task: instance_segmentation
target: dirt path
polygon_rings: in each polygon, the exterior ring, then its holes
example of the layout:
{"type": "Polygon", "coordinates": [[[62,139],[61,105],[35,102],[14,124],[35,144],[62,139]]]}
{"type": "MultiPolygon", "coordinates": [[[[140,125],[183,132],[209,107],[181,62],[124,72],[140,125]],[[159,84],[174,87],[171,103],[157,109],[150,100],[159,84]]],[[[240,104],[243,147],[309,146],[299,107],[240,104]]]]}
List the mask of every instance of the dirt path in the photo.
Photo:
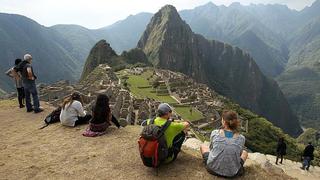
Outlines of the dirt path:
{"type": "MultiPolygon", "coordinates": [[[[51,125],[41,130],[38,129],[42,124],[44,117],[53,109],[42,102],[42,106],[46,109],[44,113],[37,114],[31,113],[26,113],[24,109],[17,108],[14,101],[0,101],[0,163],[0,179],[107,179],[212,179],[219,179],[208,174],[202,165],[202,161],[199,154],[195,154],[187,150],[182,151],[177,161],[172,164],[161,167],[158,171],[158,176],[153,170],[143,166],[138,153],[137,140],[140,130],[140,126],[129,126],[122,129],[110,128],[108,134],[100,137],[93,138],[83,137],[81,134],[87,126],[82,126],[74,128],[63,127],[59,123],[51,125]]],[[[286,179],[289,177],[275,175],[267,172],[255,166],[250,166],[246,168],[247,173],[242,179],[276,179],[286,179]]]]}

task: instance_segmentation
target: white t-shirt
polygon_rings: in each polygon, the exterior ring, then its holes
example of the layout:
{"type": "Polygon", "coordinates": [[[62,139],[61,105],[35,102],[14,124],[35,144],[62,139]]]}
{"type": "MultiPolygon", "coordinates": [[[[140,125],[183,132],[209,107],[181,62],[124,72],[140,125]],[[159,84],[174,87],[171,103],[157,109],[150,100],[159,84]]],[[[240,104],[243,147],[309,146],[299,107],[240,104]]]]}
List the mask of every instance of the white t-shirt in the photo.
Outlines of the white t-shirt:
{"type": "Polygon", "coordinates": [[[78,101],[74,100],[70,106],[68,105],[71,103],[69,103],[64,106],[66,107],[62,109],[60,115],[60,121],[62,125],[69,126],[75,126],[75,121],[79,120],[78,119],[78,117],[84,117],[86,114],[81,103],[78,101]]]}

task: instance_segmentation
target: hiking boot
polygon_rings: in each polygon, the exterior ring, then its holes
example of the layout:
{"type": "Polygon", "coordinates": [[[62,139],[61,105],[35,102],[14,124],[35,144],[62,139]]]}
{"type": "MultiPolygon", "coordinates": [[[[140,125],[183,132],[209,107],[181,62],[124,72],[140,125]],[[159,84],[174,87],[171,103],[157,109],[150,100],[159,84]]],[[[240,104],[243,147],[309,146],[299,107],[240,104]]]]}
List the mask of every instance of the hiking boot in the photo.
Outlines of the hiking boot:
{"type": "Polygon", "coordinates": [[[38,110],[34,110],[34,113],[39,113],[45,110],[41,109],[40,107],[38,110]]]}
{"type": "Polygon", "coordinates": [[[28,109],[27,112],[31,112],[35,110],[34,109],[28,109]]]}
{"type": "Polygon", "coordinates": [[[25,106],[23,104],[18,107],[23,108],[25,107],[25,106]]]}
{"type": "Polygon", "coordinates": [[[300,169],[305,170],[304,167],[300,167],[300,169]]]}

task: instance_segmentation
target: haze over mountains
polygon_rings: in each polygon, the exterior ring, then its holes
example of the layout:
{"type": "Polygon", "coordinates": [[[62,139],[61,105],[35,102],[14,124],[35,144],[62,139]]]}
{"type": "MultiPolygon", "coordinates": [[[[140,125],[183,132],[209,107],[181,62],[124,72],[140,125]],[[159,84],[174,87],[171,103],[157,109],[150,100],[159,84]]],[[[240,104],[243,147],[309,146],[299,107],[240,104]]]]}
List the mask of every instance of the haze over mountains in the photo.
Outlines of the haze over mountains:
{"type": "MultiPolygon", "coordinates": [[[[282,5],[257,5],[243,6],[238,3],[234,3],[228,7],[216,5],[209,3],[191,10],[184,10],[179,12],[181,17],[191,28],[193,32],[202,34],[205,38],[225,42],[247,51],[265,75],[276,79],[287,98],[293,110],[304,123],[304,126],[320,126],[318,122],[320,103],[319,91],[320,73],[320,0],[318,0],[312,6],[299,11],[292,10],[282,5]]],[[[10,67],[17,54],[22,55],[28,51],[36,57],[34,62],[41,82],[50,82],[61,79],[77,80],[80,76],[84,62],[94,44],[101,39],[105,39],[117,53],[135,47],[153,15],[149,13],[140,13],[107,27],[95,30],[91,30],[77,25],[58,25],[50,27],[44,27],[25,17],[16,15],[0,14],[0,51],[4,56],[0,68],[2,72],[10,67]]],[[[1,73],[0,78],[1,82],[0,88],[7,90],[12,90],[11,81],[1,73]]],[[[239,51],[234,49],[235,53],[239,51]]]]}

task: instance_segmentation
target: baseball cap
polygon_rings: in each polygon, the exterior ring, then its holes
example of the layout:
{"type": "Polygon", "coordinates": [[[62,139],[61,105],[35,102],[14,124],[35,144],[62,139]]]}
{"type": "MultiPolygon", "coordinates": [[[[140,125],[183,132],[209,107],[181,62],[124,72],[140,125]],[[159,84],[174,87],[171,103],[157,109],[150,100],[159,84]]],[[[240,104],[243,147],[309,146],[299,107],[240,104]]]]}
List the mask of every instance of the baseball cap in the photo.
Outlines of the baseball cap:
{"type": "Polygon", "coordinates": [[[159,115],[164,115],[170,112],[172,112],[172,108],[173,109],[168,103],[162,103],[158,106],[158,110],[157,111],[159,115]]]}

